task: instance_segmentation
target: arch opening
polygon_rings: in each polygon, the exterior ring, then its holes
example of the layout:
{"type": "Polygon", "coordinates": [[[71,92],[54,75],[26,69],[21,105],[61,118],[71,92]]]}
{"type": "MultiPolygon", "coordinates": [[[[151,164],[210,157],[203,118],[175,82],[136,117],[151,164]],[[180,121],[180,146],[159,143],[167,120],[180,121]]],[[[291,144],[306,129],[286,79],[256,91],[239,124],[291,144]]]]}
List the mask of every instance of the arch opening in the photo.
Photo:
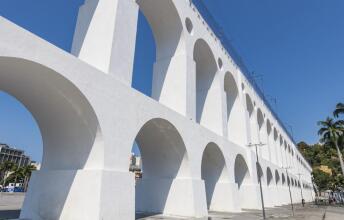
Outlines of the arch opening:
{"type": "Polygon", "coordinates": [[[250,137],[251,135],[250,142],[253,143],[258,143],[259,140],[258,135],[258,130],[256,122],[256,118],[254,115],[254,108],[255,108],[251,98],[247,93],[246,95],[246,109],[248,113],[249,117],[250,125],[250,137]]]}
{"type": "Polygon", "coordinates": [[[235,142],[240,143],[244,143],[245,137],[243,137],[244,132],[243,121],[242,109],[238,96],[239,91],[235,80],[233,76],[230,72],[225,73],[224,84],[224,89],[226,96],[226,101],[227,127],[227,134],[229,139],[235,142]]]}
{"type": "Polygon", "coordinates": [[[267,171],[267,186],[270,186],[273,179],[273,176],[270,168],[268,166],[267,171]]]}
{"type": "MultiPolygon", "coordinates": [[[[145,93],[161,103],[178,112],[185,115],[186,111],[186,77],[187,67],[185,61],[185,44],[183,31],[184,29],[184,22],[180,17],[174,2],[171,0],[160,1],[150,0],[138,0],[137,2],[139,9],[138,32],[136,42],[136,48],[134,66],[133,83],[133,87],[145,93]],[[178,88],[176,91],[176,85],[178,88]]],[[[190,28],[190,24],[188,21],[185,28],[190,28]]]]}
{"type": "Polygon", "coordinates": [[[181,178],[189,176],[189,168],[187,152],[182,138],[176,128],[171,123],[164,119],[157,118],[149,121],[140,129],[135,139],[141,155],[142,167],[142,178],[137,180],[135,188],[135,195],[136,213],[156,213],[169,214],[172,203],[176,203],[183,204],[185,201],[184,195],[180,195],[180,201],[176,201],[170,197],[177,198],[173,194],[182,193],[174,190],[171,194],[172,185],[176,183],[181,178]]]}
{"type": "Polygon", "coordinates": [[[256,162],[256,166],[257,172],[258,182],[260,181],[262,184],[264,181],[264,173],[262,168],[260,164],[256,162]]]}
{"type": "Polygon", "coordinates": [[[217,63],[213,53],[207,42],[202,39],[198,39],[195,44],[194,47],[193,57],[196,64],[196,121],[201,124],[218,134],[222,134],[222,117],[221,110],[222,106],[221,101],[221,95],[220,84],[217,75],[217,63]]]}
{"type": "Polygon", "coordinates": [[[53,211],[55,213],[47,212],[41,217],[46,218],[53,215],[57,220],[64,210],[64,206],[68,206],[68,197],[76,176],[79,170],[101,170],[104,166],[104,142],[99,122],[96,114],[87,97],[71,81],[60,74],[45,66],[34,62],[18,58],[0,57],[0,90],[5,92],[14,97],[25,106],[26,109],[31,113],[37,124],[41,133],[43,145],[43,153],[41,167],[30,180],[29,186],[21,213],[27,216],[36,215],[31,211],[34,209],[39,209],[41,204],[37,196],[44,195],[53,199],[56,204],[61,204],[53,211]],[[53,183],[60,187],[52,187],[48,183],[53,183]]]}
{"type": "Polygon", "coordinates": [[[284,173],[282,173],[282,185],[284,185],[286,180],[285,177],[284,173]]]}
{"type": "Polygon", "coordinates": [[[1,74],[0,89],[13,96],[25,106],[35,119],[41,132],[43,144],[42,170],[73,170],[91,168],[99,168],[103,167],[103,140],[97,116],[85,96],[68,80],[52,70],[39,64],[29,61],[21,59],[0,57],[1,74]]]}
{"type": "Polygon", "coordinates": [[[223,153],[217,145],[213,143],[209,143],[206,147],[203,153],[201,169],[201,176],[205,183],[206,196],[207,202],[207,206],[209,210],[216,211],[220,210],[223,205],[223,193],[224,193],[222,184],[229,182],[229,176],[228,171],[223,153]]]}
{"type": "Polygon", "coordinates": [[[277,170],[275,172],[275,180],[277,186],[280,182],[280,176],[277,170]]]}
{"type": "Polygon", "coordinates": [[[246,162],[243,156],[239,154],[236,158],[235,161],[234,169],[235,177],[235,183],[239,184],[238,185],[239,190],[243,185],[247,184],[250,178],[250,175],[248,167],[246,162]]]}

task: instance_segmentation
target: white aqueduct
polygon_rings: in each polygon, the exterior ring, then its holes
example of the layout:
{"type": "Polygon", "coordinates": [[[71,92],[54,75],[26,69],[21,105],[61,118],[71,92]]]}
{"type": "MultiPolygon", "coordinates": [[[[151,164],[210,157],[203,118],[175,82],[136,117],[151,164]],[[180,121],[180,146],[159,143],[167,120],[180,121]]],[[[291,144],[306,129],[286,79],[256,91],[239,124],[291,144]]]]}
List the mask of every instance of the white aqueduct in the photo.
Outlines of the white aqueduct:
{"type": "Polygon", "coordinates": [[[25,105],[35,118],[41,131],[44,146],[42,168],[33,175],[21,214],[21,218],[36,219],[84,219],[134,219],[137,212],[161,213],[175,216],[206,217],[209,211],[239,212],[243,209],[261,209],[258,173],[261,178],[266,206],[271,207],[290,203],[288,184],[290,185],[294,202],[301,202],[301,188],[306,201],[312,201],[311,168],[296,148],[295,144],[228,54],[193,4],[186,0],[87,0],[80,9],[71,55],[0,17],[0,89],[14,96],[25,105]],[[152,97],[148,97],[131,88],[138,15],[139,10],[143,12],[153,31],[156,43],[156,61],[154,65],[152,88],[152,97]],[[134,175],[128,171],[128,159],[134,142],[138,143],[142,155],[144,170],[143,178],[135,184],[134,175]],[[260,165],[256,166],[255,150],[247,144],[261,142],[267,145],[259,148],[260,165]],[[285,167],[289,167],[287,174],[285,167]]]}

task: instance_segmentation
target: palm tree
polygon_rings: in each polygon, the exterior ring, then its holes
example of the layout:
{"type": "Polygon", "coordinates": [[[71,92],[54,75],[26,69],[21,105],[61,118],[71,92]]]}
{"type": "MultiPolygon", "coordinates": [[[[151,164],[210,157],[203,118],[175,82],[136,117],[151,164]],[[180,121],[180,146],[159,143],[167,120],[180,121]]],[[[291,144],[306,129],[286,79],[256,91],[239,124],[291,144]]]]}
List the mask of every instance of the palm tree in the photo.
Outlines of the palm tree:
{"type": "Polygon", "coordinates": [[[25,177],[23,172],[23,168],[21,167],[19,168],[13,169],[13,173],[12,171],[11,174],[6,178],[5,185],[6,185],[12,182],[15,183],[22,182],[24,181],[24,177],[25,177]]]}
{"type": "Polygon", "coordinates": [[[319,121],[318,124],[320,127],[318,133],[321,137],[321,142],[324,143],[330,143],[335,146],[337,151],[340,162],[342,173],[344,177],[344,166],[342,154],[339,148],[338,143],[339,138],[343,135],[344,135],[344,121],[340,120],[336,121],[334,119],[327,117],[328,118],[324,121],[319,121]]]}
{"type": "Polygon", "coordinates": [[[344,114],[344,103],[338,103],[336,106],[336,108],[333,114],[334,114],[335,117],[338,117],[340,114],[344,114]]]}
{"type": "Polygon", "coordinates": [[[24,190],[26,193],[28,183],[30,179],[31,175],[33,171],[37,170],[36,166],[32,165],[28,165],[26,166],[25,166],[22,168],[22,172],[24,176],[24,190]]]}
{"type": "Polygon", "coordinates": [[[12,171],[16,169],[16,165],[12,162],[6,161],[0,165],[0,170],[3,174],[3,179],[2,184],[4,187],[6,179],[8,174],[8,172],[12,171]]]}

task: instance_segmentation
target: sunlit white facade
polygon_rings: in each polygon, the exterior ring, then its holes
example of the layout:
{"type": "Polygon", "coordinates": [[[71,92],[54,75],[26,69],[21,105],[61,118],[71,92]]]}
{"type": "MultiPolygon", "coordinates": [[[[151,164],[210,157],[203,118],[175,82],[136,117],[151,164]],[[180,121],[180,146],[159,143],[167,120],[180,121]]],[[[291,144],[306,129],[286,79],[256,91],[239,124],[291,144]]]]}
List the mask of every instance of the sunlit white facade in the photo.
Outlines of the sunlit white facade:
{"type": "Polygon", "coordinates": [[[243,209],[261,209],[258,177],[262,180],[265,205],[269,207],[279,206],[290,202],[288,187],[289,182],[294,202],[301,202],[301,195],[308,201],[312,201],[311,168],[299,152],[289,136],[231,58],[193,5],[188,0],[87,0],[80,9],[71,55],[0,17],[0,89],[14,96],[25,105],[35,118],[41,131],[44,145],[43,162],[40,170],[33,174],[20,218],[42,219],[135,219],[135,212],[161,213],[174,216],[207,217],[208,211],[239,212],[243,209]],[[153,72],[152,97],[148,97],[131,88],[138,11],[141,10],[151,25],[157,46],[157,56],[153,72]],[[142,158],[143,176],[135,185],[134,174],[129,172],[129,158],[134,142],[139,146],[142,158]],[[257,167],[255,149],[248,145],[262,143],[258,153],[260,162],[257,167]]]}

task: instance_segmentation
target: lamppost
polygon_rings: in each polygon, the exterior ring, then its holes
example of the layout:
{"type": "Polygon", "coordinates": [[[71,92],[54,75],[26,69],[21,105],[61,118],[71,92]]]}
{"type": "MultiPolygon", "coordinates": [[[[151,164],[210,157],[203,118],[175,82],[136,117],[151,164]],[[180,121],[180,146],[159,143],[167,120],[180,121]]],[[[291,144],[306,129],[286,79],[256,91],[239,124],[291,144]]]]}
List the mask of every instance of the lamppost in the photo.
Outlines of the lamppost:
{"type": "Polygon", "coordinates": [[[285,168],[282,168],[286,170],[287,180],[288,187],[289,191],[290,199],[292,211],[293,217],[294,215],[294,209],[292,197],[290,186],[290,181],[288,172],[288,168],[289,169],[293,167],[283,167],[285,168]]]}
{"type": "Polygon", "coordinates": [[[258,146],[261,147],[265,145],[267,145],[262,143],[254,144],[250,143],[249,142],[248,147],[255,147],[256,155],[256,167],[258,179],[259,184],[260,188],[260,192],[261,198],[262,209],[263,219],[265,220],[266,218],[264,202],[263,192],[262,188],[261,177],[259,173],[258,167],[259,163],[258,150],[258,146]]]}

